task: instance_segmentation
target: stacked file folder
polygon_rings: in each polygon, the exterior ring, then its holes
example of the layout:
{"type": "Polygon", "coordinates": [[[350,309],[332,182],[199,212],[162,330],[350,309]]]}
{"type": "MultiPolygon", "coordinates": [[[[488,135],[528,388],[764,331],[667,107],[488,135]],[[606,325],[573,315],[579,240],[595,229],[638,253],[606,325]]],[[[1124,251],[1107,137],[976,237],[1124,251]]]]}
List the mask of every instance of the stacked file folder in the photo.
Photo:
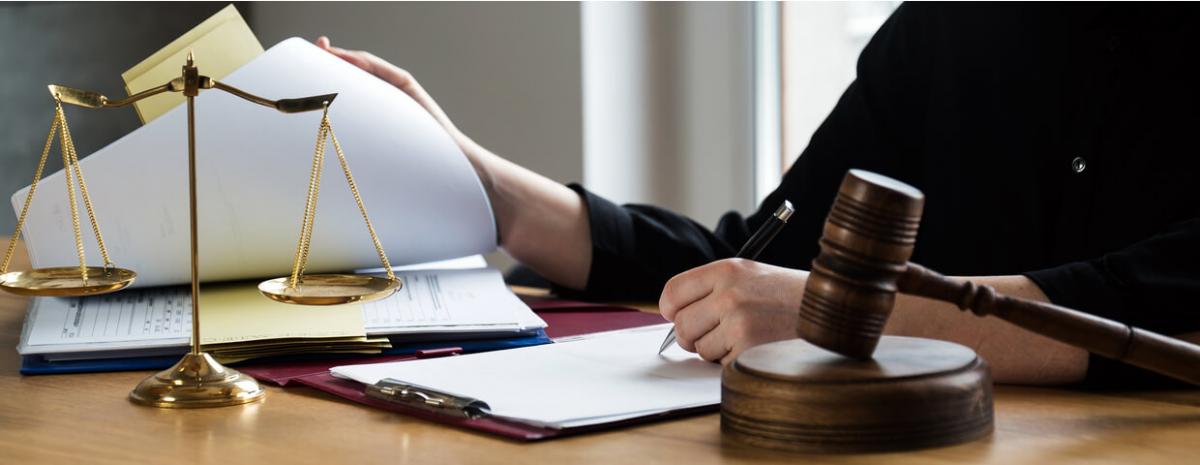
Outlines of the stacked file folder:
{"type": "Polygon", "coordinates": [[[254,282],[208,286],[201,293],[202,308],[201,333],[203,349],[224,363],[275,356],[320,353],[336,354],[377,353],[390,346],[388,339],[382,336],[368,337],[363,321],[362,304],[310,307],[299,307],[266,299],[257,290],[254,282]]]}
{"type": "MultiPolygon", "coordinates": [[[[219,284],[201,286],[201,328],[202,346],[224,362],[233,362],[270,357],[315,354],[376,354],[397,344],[438,341],[460,341],[537,336],[547,324],[506,288],[498,271],[486,268],[409,270],[397,272],[406,285],[395,295],[378,301],[327,307],[296,306],[273,302],[258,294],[253,283],[219,284]]],[[[159,287],[84,298],[33,298],[18,349],[22,355],[46,363],[111,360],[174,355],[186,351],[191,332],[189,288],[185,287],[159,287]]],[[[478,257],[448,266],[482,265],[482,259],[478,257]]],[[[137,364],[129,369],[146,368],[137,364]]]]}

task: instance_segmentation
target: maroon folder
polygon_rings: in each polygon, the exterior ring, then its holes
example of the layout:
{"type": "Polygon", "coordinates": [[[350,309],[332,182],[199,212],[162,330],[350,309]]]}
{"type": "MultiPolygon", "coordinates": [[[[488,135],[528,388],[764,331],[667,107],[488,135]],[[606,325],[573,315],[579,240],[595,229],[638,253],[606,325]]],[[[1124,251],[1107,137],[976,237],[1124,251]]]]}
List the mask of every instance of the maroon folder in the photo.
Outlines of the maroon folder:
{"type": "MultiPolygon", "coordinates": [[[[487,417],[474,419],[451,416],[368,397],[362,384],[333,377],[329,372],[332,367],[353,364],[390,362],[457,354],[456,346],[443,349],[423,351],[413,355],[326,360],[239,367],[239,370],[263,381],[282,386],[305,385],[359,403],[439,423],[478,431],[513,439],[530,441],[558,437],[643,423],[695,413],[715,411],[718,406],[707,406],[680,410],[604,424],[562,429],[547,428],[487,417]]],[[[554,338],[659,324],[666,322],[661,316],[624,307],[546,298],[521,297],[548,325],[546,335],[554,338]]]]}

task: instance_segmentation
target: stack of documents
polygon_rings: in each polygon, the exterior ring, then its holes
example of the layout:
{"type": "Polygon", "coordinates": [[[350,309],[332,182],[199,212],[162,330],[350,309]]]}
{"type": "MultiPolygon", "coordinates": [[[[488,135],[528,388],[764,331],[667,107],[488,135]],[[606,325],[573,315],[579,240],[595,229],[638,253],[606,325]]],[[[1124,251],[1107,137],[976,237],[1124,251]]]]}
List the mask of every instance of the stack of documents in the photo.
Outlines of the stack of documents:
{"type": "MultiPolygon", "coordinates": [[[[657,325],[648,327],[594,334],[570,340],[559,340],[554,344],[444,358],[335,367],[331,371],[336,376],[372,386],[386,379],[426,389],[433,395],[481,401],[488,417],[540,427],[562,429],[601,424],[719,404],[721,387],[721,365],[706,362],[674,345],[660,356],[656,352],[671,325],[657,325]]],[[[457,412],[443,412],[453,417],[457,412]]]]}
{"type": "Polygon", "coordinates": [[[201,293],[201,333],[203,349],[224,363],[274,356],[318,353],[333,354],[359,353],[364,354],[378,353],[391,345],[386,337],[368,338],[364,327],[362,306],[353,304],[330,306],[299,307],[263,298],[253,282],[207,286],[201,293]]]}
{"type": "MultiPolygon", "coordinates": [[[[315,135],[322,113],[283,114],[211,88],[195,99],[198,240],[202,253],[200,318],[202,345],[226,362],[284,354],[377,352],[399,341],[462,340],[536,335],[546,324],[508,290],[497,271],[484,269],[404,271],[404,288],[388,299],[333,308],[294,306],[270,302],[253,288],[258,281],[288,275],[292,269],[296,236],[303,219],[315,135]]],[[[299,38],[288,39],[263,52],[234,10],[229,9],[125,74],[131,88],[158,85],[179,70],[188,48],[195,50],[199,72],[270,100],[338,93],[328,112],[355,175],[359,194],[392,264],[411,265],[462,257],[491,252],[497,245],[495,219],[480,181],[456,143],[434,118],[403,91],[299,38]]],[[[115,264],[139,273],[131,289],[100,297],[32,299],[18,351],[44,361],[97,360],[183,353],[191,334],[189,227],[187,125],[187,111],[165,96],[155,96],[137,109],[148,123],[80,161],[89,175],[89,189],[98,221],[110,229],[105,241],[115,264]]],[[[313,227],[308,273],[343,272],[379,265],[379,257],[337,165],[326,163],[328,185],[322,189],[313,227]]],[[[33,267],[59,266],[77,261],[63,170],[45,177],[25,223],[23,235],[33,267]]],[[[28,187],[12,195],[13,209],[20,211],[28,187]]],[[[84,241],[87,257],[100,257],[95,241],[84,241]]]]}
{"type": "MultiPolygon", "coordinates": [[[[534,334],[547,325],[506,287],[499,272],[491,268],[410,270],[396,272],[405,285],[389,299],[330,307],[299,306],[277,303],[259,295],[254,283],[201,285],[201,334],[203,347],[228,362],[283,354],[376,352],[394,342],[512,337],[534,334]]],[[[190,291],[188,287],[162,287],[81,298],[33,298],[17,350],[23,355],[38,355],[48,361],[124,358],[176,354],[186,351],[191,332],[190,291]]],[[[479,264],[483,258],[474,256],[466,264],[479,264]]],[[[448,266],[462,266],[461,260],[448,266]]]]}

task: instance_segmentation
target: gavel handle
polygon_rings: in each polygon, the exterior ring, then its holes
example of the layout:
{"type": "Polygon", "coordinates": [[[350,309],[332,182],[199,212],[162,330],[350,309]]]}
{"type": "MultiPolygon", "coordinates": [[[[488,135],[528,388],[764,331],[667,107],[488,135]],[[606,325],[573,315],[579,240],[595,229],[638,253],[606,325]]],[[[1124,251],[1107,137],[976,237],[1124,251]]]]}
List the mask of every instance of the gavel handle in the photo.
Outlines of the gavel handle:
{"type": "Polygon", "coordinates": [[[980,316],[992,315],[1031,331],[1115,360],[1121,361],[1196,385],[1200,385],[1200,346],[1114,321],[1056,305],[997,294],[990,286],[952,279],[914,263],[909,263],[897,282],[899,292],[955,303],[960,309],[969,310],[980,316]]]}

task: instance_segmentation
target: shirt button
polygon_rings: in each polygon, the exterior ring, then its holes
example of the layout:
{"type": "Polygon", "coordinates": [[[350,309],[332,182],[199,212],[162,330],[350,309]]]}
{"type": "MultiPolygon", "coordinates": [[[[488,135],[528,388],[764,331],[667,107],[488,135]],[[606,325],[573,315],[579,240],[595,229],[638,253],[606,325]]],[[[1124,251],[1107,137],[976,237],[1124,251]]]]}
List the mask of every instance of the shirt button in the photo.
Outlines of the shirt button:
{"type": "Polygon", "coordinates": [[[1081,157],[1075,157],[1071,162],[1071,167],[1074,172],[1080,173],[1084,172],[1087,166],[1087,163],[1085,159],[1081,157]]]}

